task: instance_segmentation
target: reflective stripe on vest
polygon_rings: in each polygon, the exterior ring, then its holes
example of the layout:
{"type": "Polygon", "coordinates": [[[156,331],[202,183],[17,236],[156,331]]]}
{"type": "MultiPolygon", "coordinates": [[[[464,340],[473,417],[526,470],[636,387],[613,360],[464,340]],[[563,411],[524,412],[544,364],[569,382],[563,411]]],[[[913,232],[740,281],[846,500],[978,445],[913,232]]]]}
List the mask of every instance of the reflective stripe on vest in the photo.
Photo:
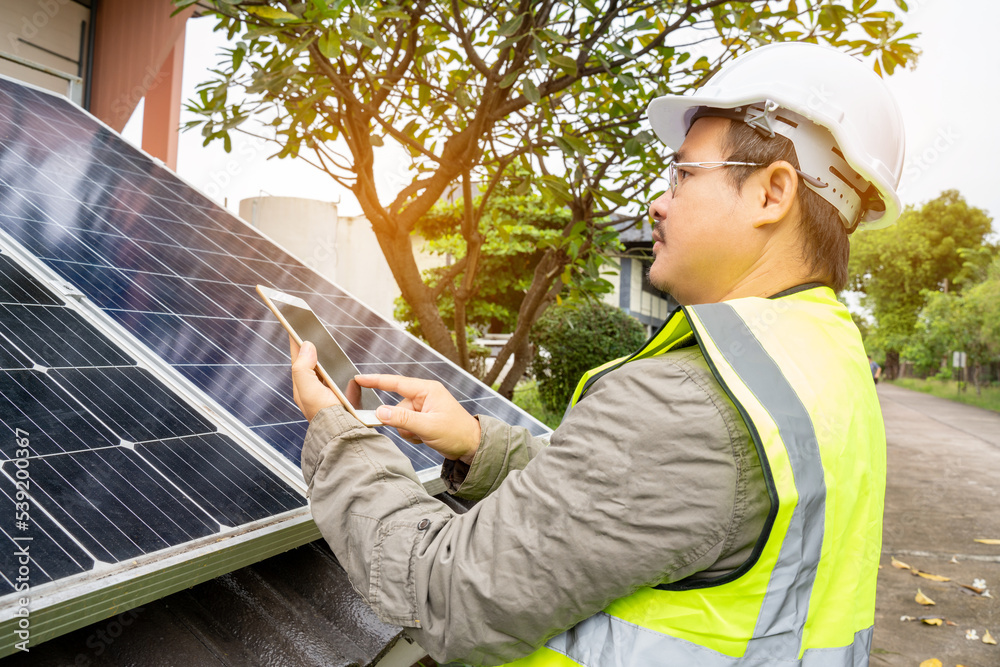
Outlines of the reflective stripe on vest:
{"type": "Polygon", "coordinates": [[[583,377],[575,397],[578,401],[600,375],[633,359],[648,357],[675,348],[690,331],[695,336],[716,378],[742,415],[756,444],[772,496],[772,514],[753,558],[730,576],[713,581],[641,589],[549,641],[546,646],[514,665],[584,665],[588,667],[666,665],[735,667],[744,665],[867,666],[874,618],[875,579],[881,543],[881,518],[885,473],[884,430],[859,333],[848,313],[828,288],[815,288],[774,300],[748,299],[684,308],[636,354],[583,377]]]}

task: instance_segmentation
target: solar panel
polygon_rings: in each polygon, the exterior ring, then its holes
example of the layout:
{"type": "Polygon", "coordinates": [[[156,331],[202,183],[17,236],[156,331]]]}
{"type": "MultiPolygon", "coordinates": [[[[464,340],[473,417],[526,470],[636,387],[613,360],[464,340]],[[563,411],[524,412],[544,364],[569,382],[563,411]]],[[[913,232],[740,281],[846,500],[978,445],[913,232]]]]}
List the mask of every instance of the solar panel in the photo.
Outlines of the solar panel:
{"type": "MultiPolygon", "coordinates": [[[[89,321],[87,315],[53,293],[25,267],[6,254],[0,254],[0,406],[0,510],[8,510],[0,524],[0,607],[8,618],[19,608],[21,597],[27,595],[42,627],[31,636],[37,639],[54,632],[48,627],[90,619],[86,612],[59,610],[59,599],[102,578],[120,592],[122,579],[130,572],[141,575],[140,559],[166,555],[172,549],[206,550],[219,539],[235,538],[240,530],[283,516],[306,522],[303,492],[219,429],[215,423],[89,321]]],[[[13,649],[12,627],[5,629],[4,653],[13,649]]]]}
{"type": "MultiPolygon", "coordinates": [[[[307,424],[292,401],[286,333],[252,291],[258,282],[307,300],[362,372],[396,373],[442,381],[472,413],[492,415],[541,435],[547,428],[396,326],[382,318],[61,97],[4,79],[0,81],[0,348],[0,417],[9,430],[31,433],[32,529],[38,540],[31,561],[51,613],[35,618],[46,625],[32,633],[34,642],[182,587],[318,537],[306,509],[298,465],[307,424]],[[84,580],[89,598],[72,588],[84,580]],[[139,558],[129,571],[119,565],[139,558]]],[[[14,628],[13,564],[8,554],[0,555],[0,637],[14,628]]],[[[390,429],[382,429],[408,457],[430,486],[442,458],[429,449],[403,441],[390,429]]],[[[17,464],[8,446],[0,442],[0,508],[14,501],[17,464]]],[[[0,518],[0,530],[11,545],[15,536],[0,518]]],[[[399,397],[383,393],[382,400],[393,405],[399,397]]]]}

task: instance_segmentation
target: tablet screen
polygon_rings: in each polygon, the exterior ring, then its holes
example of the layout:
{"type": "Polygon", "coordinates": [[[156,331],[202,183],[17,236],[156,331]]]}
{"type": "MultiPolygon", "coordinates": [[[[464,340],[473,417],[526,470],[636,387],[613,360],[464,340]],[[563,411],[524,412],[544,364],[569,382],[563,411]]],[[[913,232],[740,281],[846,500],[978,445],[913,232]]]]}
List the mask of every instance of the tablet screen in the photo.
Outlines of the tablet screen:
{"type": "MultiPolygon", "coordinates": [[[[342,392],[349,397],[354,393],[349,386],[358,371],[325,327],[311,310],[301,308],[274,299],[274,304],[302,340],[311,342],[316,346],[319,363],[342,392]]],[[[369,388],[361,388],[361,396],[360,405],[354,404],[355,409],[366,410],[374,410],[383,404],[374,391],[369,388]]]]}

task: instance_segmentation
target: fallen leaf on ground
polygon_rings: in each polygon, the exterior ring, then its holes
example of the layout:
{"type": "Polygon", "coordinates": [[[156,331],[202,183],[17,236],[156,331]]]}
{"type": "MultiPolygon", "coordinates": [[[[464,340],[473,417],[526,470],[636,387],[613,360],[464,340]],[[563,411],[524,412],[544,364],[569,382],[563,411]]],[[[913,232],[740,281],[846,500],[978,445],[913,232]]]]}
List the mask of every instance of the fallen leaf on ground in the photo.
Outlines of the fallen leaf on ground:
{"type": "Polygon", "coordinates": [[[984,593],[985,589],[970,585],[960,583],[956,582],[960,586],[981,595],[984,593]]]}
{"type": "Polygon", "coordinates": [[[940,618],[925,618],[921,619],[924,624],[935,626],[941,626],[944,622],[944,620],[940,618]]]}
{"type": "Polygon", "coordinates": [[[997,641],[991,635],[988,630],[985,630],[982,639],[983,644],[997,645],[997,641]]]}
{"type": "Polygon", "coordinates": [[[912,570],[913,574],[933,581],[944,582],[952,581],[947,577],[942,576],[916,570],[912,570]]]}
{"type": "Polygon", "coordinates": [[[957,556],[953,556],[949,562],[949,563],[954,564],[959,564],[959,561],[957,560],[957,556]]]}
{"type": "Polygon", "coordinates": [[[896,559],[895,557],[891,557],[891,565],[896,568],[899,569],[912,570],[911,566],[903,562],[896,559]]]}
{"type": "Polygon", "coordinates": [[[1000,545],[1000,539],[982,538],[977,538],[973,540],[975,542],[990,545],[1000,545]]]}
{"type": "Polygon", "coordinates": [[[937,659],[929,659],[920,663],[919,667],[943,667],[942,662],[937,659]]]}
{"type": "Polygon", "coordinates": [[[935,605],[936,603],[931,599],[922,593],[922,592],[918,587],[918,591],[915,597],[916,602],[922,605],[935,605]]]}
{"type": "Polygon", "coordinates": [[[966,629],[966,640],[978,640],[979,638],[978,633],[976,629],[966,629]]]}
{"type": "Polygon", "coordinates": [[[958,625],[954,622],[947,620],[944,622],[949,626],[956,626],[958,625]]]}

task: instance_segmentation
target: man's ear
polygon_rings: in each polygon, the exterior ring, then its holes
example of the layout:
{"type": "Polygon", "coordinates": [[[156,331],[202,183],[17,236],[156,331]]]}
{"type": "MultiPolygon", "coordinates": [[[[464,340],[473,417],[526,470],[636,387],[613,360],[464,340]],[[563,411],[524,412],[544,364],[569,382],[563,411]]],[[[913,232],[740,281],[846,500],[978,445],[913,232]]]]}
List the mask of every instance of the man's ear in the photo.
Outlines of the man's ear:
{"type": "Polygon", "coordinates": [[[799,180],[795,169],[789,162],[782,160],[775,162],[755,174],[750,180],[754,188],[753,199],[755,208],[753,226],[759,228],[765,225],[777,223],[790,215],[797,199],[799,180]]]}

